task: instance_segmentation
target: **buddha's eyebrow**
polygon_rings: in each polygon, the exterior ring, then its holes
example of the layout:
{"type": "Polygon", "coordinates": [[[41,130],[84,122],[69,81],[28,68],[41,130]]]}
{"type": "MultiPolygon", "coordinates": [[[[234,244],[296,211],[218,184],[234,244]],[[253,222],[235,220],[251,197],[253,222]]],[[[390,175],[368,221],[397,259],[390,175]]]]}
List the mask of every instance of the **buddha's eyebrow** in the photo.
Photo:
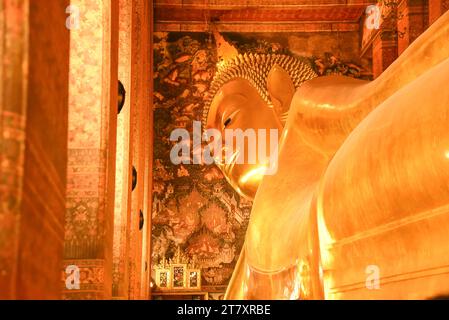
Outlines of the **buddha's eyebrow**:
{"type": "Polygon", "coordinates": [[[244,95],[239,93],[234,93],[232,94],[226,95],[219,103],[217,110],[216,117],[217,117],[221,118],[224,112],[229,108],[233,108],[238,107],[247,102],[248,98],[244,95]]]}

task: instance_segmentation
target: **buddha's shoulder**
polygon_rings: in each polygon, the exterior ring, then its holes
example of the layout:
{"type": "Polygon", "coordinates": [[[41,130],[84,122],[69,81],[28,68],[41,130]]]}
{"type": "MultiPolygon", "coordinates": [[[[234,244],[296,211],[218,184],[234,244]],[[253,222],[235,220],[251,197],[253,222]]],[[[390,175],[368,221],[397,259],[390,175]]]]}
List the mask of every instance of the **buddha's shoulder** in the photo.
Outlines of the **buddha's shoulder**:
{"type": "Polygon", "coordinates": [[[352,92],[359,92],[358,88],[362,89],[370,82],[341,75],[331,75],[329,76],[316,77],[305,82],[297,89],[292,99],[289,111],[289,114],[294,114],[301,111],[303,109],[310,109],[315,106],[325,107],[326,105],[330,107],[337,106],[348,103],[348,99],[351,99],[352,92]]]}

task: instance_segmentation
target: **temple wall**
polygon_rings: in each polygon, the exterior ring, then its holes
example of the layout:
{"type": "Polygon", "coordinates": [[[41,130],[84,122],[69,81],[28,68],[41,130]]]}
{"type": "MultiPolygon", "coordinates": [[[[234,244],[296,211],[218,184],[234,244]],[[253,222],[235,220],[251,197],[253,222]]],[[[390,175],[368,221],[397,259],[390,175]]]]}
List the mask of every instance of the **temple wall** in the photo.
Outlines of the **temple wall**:
{"type": "Polygon", "coordinates": [[[324,52],[329,52],[336,56],[341,60],[346,62],[350,62],[363,65],[366,69],[370,69],[369,60],[365,61],[360,58],[360,46],[359,31],[354,31],[340,32],[336,31],[334,32],[312,32],[302,33],[298,32],[294,33],[243,33],[242,35],[248,39],[261,39],[274,43],[278,43],[287,48],[296,55],[306,57],[322,57],[324,52]]]}

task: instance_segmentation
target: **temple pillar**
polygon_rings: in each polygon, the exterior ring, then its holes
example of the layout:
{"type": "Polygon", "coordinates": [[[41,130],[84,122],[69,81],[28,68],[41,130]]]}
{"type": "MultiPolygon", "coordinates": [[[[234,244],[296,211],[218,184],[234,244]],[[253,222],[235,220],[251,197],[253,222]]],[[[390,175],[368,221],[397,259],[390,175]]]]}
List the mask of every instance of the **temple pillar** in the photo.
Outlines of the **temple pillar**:
{"type": "Polygon", "coordinates": [[[102,0],[72,0],[71,3],[79,13],[79,26],[71,31],[69,104],[68,167],[67,174],[67,197],[65,223],[65,238],[63,272],[63,280],[67,277],[66,272],[68,266],[72,266],[80,276],[78,286],[69,286],[63,282],[63,299],[110,299],[112,295],[112,264],[114,197],[109,195],[114,195],[116,143],[116,131],[118,91],[118,1],[102,0]]]}
{"type": "Polygon", "coordinates": [[[128,289],[129,285],[128,268],[128,255],[130,242],[128,236],[130,226],[131,212],[132,172],[131,136],[132,132],[130,129],[131,111],[130,104],[131,57],[132,37],[131,33],[132,17],[132,0],[119,0],[119,7],[120,16],[119,23],[119,51],[118,78],[123,85],[125,90],[125,99],[123,107],[117,118],[117,144],[116,167],[116,179],[114,221],[113,252],[113,273],[112,294],[114,299],[118,299],[125,300],[129,298],[128,289]]]}
{"type": "Polygon", "coordinates": [[[145,56],[146,62],[143,76],[146,86],[144,100],[146,107],[144,110],[145,121],[144,132],[145,139],[143,145],[143,152],[145,156],[144,161],[144,187],[143,208],[144,220],[142,249],[141,284],[141,298],[146,299],[151,299],[151,288],[152,283],[151,274],[152,267],[151,260],[152,219],[153,189],[153,156],[154,152],[153,147],[153,130],[154,126],[153,119],[153,67],[154,63],[153,58],[153,32],[154,24],[153,1],[145,1],[145,19],[144,23],[148,26],[142,34],[142,40],[146,40],[145,56]]]}
{"type": "Polygon", "coordinates": [[[149,222],[151,218],[152,166],[152,114],[150,88],[152,84],[150,56],[151,52],[150,43],[150,36],[151,32],[148,27],[151,21],[152,3],[144,0],[120,0],[120,34],[119,57],[119,79],[123,84],[127,93],[124,107],[118,117],[117,134],[117,155],[116,164],[117,170],[115,200],[114,251],[113,298],[118,299],[147,299],[149,295],[149,242],[151,231],[149,222]],[[132,188],[133,174],[133,168],[137,174],[137,182],[134,189],[132,188]]]}
{"type": "Polygon", "coordinates": [[[397,27],[399,35],[398,38],[398,55],[400,55],[419,35],[423,33],[428,26],[427,2],[423,0],[404,0],[399,3],[398,7],[398,11],[401,16],[397,22],[397,27]]]}
{"type": "Polygon", "coordinates": [[[379,33],[375,37],[373,41],[372,48],[372,53],[373,75],[375,79],[398,57],[398,48],[397,41],[395,36],[392,32],[386,31],[382,31],[382,28],[379,33]]]}
{"type": "Polygon", "coordinates": [[[131,106],[132,154],[132,164],[137,173],[137,184],[131,196],[131,221],[128,235],[130,243],[129,252],[129,299],[143,299],[148,298],[149,290],[145,289],[149,280],[150,271],[149,264],[149,249],[147,237],[151,230],[148,230],[151,215],[152,169],[152,136],[148,130],[152,130],[152,107],[150,103],[150,87],[152,79],[150,74],[152,66],[150,64],[150,36],[148,27],[151,20],[150,14],[153,3],[145,0],[133,0],[132,33],[131,86],[130,99],[131,106]],[[144,224],[140,225],[143,218],[144,224]]]}
{"type": "Polygon", "coordinates": [[[60,265],[63,250],[67,146],[67,125],[69,46],[69,31],[65,28],[66,18],[65,10],[69,4],[69,0],[51,1],[29,0],[1,0],[0,5],[0,276],[0,299],[58,299],[60,295],[60,265]]]}
{"type": "Polygon", "coordinates": [[[449,9],[449,0],[430,0],[428,1],[429,21],[429,25],[433,23],[434,22],[449,9]]]}

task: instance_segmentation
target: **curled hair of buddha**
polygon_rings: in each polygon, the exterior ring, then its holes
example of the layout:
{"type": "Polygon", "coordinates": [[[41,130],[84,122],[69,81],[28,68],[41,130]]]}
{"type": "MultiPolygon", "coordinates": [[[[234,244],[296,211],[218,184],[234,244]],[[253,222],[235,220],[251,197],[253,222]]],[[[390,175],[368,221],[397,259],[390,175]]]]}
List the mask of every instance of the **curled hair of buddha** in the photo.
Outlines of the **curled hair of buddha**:
{"type": "Polygon", "coordinates": [[[286,55],[268,54],[251,54],[241,54],[230,60],[220,63],[217,71],[210,86],[209,90],[205,98],[205,105],[203,111],[202,121],[203,129],[205,129],[209,111],[213,98],[222,86],[233,79],[240,78],[246,79],[258,92],[261,97],[267,104],[272,105],[268,94],[267,81],[268,75],[273,66],[277,65],[283,69],[289,74],[296,90],[303,82],[318,76],[307,62],[294,57],[286,55]]]}

